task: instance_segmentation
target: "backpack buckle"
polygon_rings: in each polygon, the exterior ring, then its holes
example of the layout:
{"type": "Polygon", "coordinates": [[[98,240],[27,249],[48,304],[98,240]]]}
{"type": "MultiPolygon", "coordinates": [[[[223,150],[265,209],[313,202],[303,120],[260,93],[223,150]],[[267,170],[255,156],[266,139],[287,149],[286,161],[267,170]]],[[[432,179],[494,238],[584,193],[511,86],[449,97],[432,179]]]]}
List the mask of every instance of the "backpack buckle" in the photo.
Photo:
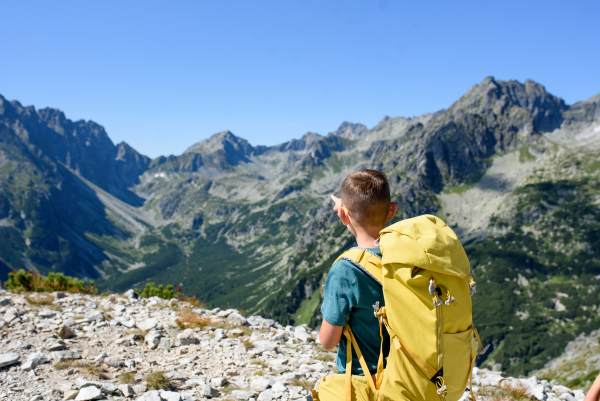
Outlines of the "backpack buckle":
{"type": "Polygon", "coordinates": [[[379,301],[378,301],[373,305],[372,305],[374,309],[374,315],[377,319],[377,313],[379,310],[379,301]]]}

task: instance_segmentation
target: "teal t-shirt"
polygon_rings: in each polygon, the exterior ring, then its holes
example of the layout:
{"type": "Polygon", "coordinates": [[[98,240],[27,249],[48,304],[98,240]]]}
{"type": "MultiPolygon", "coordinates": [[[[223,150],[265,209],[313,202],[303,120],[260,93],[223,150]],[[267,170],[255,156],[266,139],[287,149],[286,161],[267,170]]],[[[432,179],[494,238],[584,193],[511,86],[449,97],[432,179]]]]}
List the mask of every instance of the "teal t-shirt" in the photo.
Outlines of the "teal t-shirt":
{"type": "MultiPolygon", "coordinates": [[[[367,364],[372,374],[376,373],[381,343],[380,330],[378,320],[374,314],[373,305],[379,302],[380,307],[384,305],[384,299],[381,285],[349,261],[341,259],[332,266],[326,280],[323,303],[321,309],[324,320],[335,326],[343,326],[349,324],[367,364]]],[[[344,373],[346,369],[347,341],[346,337],[342,335],[338,348],[336,365],[339,373],[344,373]]],[[[355,352],[353,350],[352,374],[363,376],[363,372],[355,352]]],[[[384,344],[384,357],[388,357],[389,349],[389,336],[386,330],[383,326],[384,344]]],[[[369,251],[381,257],[381,252],[379,248],[370,248],[369,251]]]]}

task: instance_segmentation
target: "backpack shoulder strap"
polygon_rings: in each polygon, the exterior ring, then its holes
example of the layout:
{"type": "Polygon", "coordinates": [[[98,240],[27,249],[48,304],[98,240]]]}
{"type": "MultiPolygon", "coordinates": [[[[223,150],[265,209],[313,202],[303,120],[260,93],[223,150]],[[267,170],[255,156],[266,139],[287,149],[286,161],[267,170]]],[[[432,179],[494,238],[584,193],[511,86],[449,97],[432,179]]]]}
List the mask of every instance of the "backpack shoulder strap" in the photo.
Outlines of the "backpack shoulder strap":
{"type": "Polygon", "coordinates": [[[379,284],[382,285],[382,265],[381,258],[367,249],[365,248],[355,247],[348,250],[338,257],[334,263],[342,259],[351,262],[356,267],[369,276],[379,284]]]}

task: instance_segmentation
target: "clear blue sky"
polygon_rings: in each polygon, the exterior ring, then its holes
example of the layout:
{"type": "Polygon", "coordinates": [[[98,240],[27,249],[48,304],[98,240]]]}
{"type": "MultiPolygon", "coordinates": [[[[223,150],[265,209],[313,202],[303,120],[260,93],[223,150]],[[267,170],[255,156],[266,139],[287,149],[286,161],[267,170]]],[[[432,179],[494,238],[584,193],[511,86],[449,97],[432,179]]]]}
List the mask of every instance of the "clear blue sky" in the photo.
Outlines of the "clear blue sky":
{"type": "Polygon", "coordinates": [[[360,122],[371,128],[386,115],[409,117],[446,108],[474,84],[491,75],[498,79],[535,80],[570,104],[600,93],[600,1],[589,1],[359,1],[295,0],[261,1],[106,1],[18,1],[0,2],[0,95],[37,108],[54,107],[63,110],[68,118],[92,120],[104,126],[115,144],[123,140],[150,157],[178,153],[212,134],[227,129],[255,144],[273,145],[300,136],[309,131],[325,134],[336,129],[343,121],[360,122]]]}

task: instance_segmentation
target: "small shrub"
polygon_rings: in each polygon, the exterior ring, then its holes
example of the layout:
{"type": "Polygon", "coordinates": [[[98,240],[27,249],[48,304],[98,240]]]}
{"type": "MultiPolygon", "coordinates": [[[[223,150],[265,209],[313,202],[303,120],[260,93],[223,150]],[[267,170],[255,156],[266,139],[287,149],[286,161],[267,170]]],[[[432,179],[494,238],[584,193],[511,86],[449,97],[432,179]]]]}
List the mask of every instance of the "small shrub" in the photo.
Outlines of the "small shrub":
{"type": "Polygon", "coordinates": [[[291,386],[300,386],[306,390],[310,391],[314,386],[314,382],[311,382],[307,380],[303,380],[297,379],[292,382],[291,386]]]}
{"type": "Polygon", "coordinates": [[[208,318],[199,316],[191,311],[193,310],[188,308],[184,308],[179,311],[179,317],[175,321],[179,328],[183,330],[187,328],[193,328],[197,327],[202,328],[210,324],[211,320],[208,318]]]}
{"type": "Polygon", "coordinates": [[[173,285],[167,285],[164,289],[162,284],[156,287],[154,283],[147,283],[144,289],[141,291],[138,289],[134,290],[141,295],[139,296],[143,298],[148,298],[156,296],[163,299],[168,299],[177,298],[182,294],[174,294],[173,285]]]}
{"type": "Polygon", "coordinates": [[[253,366],[254,365],[258,365],[264,368],[268,367],[268,366],[264,361],[260,360],[254,360],[256,361],[252,361],[253,366]]]}
{"type": "Polygon", "coordinates": [[[254,375],[259,376],[264,376],[265,374],[266,373],[262,370],[259,370],[255,372],[254,375]]]}
{"type": "Polygon", "coordinates": [[[119,383],[124,384],[130,384],[134,383],[135,379],[135,373],[133,372],[126,372],[119,376],[119,383]]]}
{"type": "Polygon", "coordinates": [[[52,292],[59,291],[72,293],[93,294],[97,294],[97,288],[96,290],[92,279],[86,287],[84,281],[72,277],[66,276],[61,273],[50,273],[45,278],[37,272],[31,271],[26,272],[22,269],[18,269],[8,274],[8,281],[5,282],[5,286],[9,291],[17,293],[24,292],[52,292]]]}
{"type": "Polygon", "coordinates": [[[82,369],[85,376],[92,378],[98,378],[104,380],[111,378],[107,374],[107,370],[89,362],[81,362],[79,365],[82,369]]]}
{"type": "Polygon", "coordinates": [[[159,390],[161,389],[166,390],[170,388],[170,383],[169,379],[165,376],[163,372],[154,372],[146,375],[146,380],[147,386],[151,389],[159,390]]]}
{"type": "Polygon", "coordinates": [[[249,349],[254,348],[254,347],[253,343],[248,340],[246,340],[242,342],[243,346],[247,349],[249,349]]]}
{"type": "Polygon", "coordinates": [[[334,360],[334,356],[332,354],[328,353],[327,354],[321,355],[317,355],[313,358],[324,362],[331,362],[334,360]]]}

